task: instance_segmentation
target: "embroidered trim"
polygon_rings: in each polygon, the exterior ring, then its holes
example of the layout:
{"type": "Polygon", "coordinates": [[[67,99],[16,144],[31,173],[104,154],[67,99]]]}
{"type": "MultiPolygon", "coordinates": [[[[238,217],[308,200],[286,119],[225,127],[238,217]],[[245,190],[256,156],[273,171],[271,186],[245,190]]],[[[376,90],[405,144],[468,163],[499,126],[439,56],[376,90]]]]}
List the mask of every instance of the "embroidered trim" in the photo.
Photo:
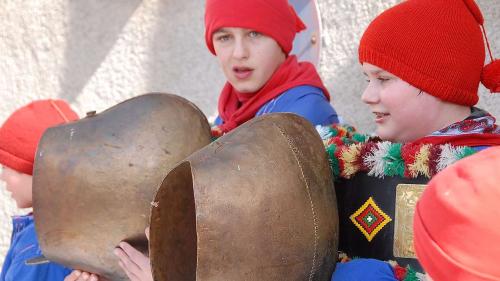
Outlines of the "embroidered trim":
{"type": "Polygon", "coordinates": [[[362,232],[370,243],[373,239],[386,225],[393,220],[384,212],[380,208],[375,202],[371,196],[355,213],[350,216],[352,223],[362,232]]]}

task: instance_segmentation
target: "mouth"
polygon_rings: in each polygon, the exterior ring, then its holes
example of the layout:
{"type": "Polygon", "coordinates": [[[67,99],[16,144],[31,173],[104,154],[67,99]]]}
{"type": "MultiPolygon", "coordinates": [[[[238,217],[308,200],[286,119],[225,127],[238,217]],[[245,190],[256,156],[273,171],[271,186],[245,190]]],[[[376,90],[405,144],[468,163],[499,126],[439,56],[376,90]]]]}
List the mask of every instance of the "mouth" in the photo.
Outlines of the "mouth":
{"type": "Polygon", "coordinates": [[[236,78],[243,80],[249,78],[252,74],[254,70],[254,69],[247,67],[233,67],[233,72],[236,78]]]}
{"type": "Polygon", "coordinates": [[[389,115],[390,117],[390,114],[389,113],[379,112],[374,111],[373,113],[375,116],[375,121],[376,123],[380,123],[384,121],[389,115]]]}

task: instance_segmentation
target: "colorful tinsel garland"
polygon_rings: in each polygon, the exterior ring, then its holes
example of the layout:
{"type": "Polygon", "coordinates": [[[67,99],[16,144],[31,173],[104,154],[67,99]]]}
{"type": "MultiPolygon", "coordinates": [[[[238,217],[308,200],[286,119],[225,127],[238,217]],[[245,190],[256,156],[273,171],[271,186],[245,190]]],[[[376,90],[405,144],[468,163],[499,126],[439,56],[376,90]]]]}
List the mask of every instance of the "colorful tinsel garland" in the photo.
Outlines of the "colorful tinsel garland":
{"type": "Polygon", "coordinates": [[[328,155],[331,168],[335,179],[342,178],[349,179],[359,172],[366,172],[368,175],[380,178],[387,176],[398,176],[408,178],[415,178],[420,176],[424,176],[430,178],[448,166],[463,158],[471,155],[476,152],[473,148],[461,146],[445,145],[415,144],[410,143],[406,144],[394,143],[387,141],[383,141],[377,138],[371,138],[366,135],[358,134],[353,127],[335,124],[328,126],[317,126],[316,128],[324,143],[328,155]]]}

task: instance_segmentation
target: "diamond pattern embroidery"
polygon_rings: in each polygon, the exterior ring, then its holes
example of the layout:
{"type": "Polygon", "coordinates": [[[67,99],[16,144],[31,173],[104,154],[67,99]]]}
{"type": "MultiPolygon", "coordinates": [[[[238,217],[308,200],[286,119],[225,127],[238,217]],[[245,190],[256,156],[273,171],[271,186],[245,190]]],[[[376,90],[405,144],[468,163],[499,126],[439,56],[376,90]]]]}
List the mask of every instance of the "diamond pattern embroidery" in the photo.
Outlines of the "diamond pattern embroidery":
{"type": "Polygon", "coordinates": [[[370,243],[379,231],[380,232],[392,219],[380,209],[371,196],[355,213],[350,216],[351,220],[358,229],[362,232],[370,243]]]}

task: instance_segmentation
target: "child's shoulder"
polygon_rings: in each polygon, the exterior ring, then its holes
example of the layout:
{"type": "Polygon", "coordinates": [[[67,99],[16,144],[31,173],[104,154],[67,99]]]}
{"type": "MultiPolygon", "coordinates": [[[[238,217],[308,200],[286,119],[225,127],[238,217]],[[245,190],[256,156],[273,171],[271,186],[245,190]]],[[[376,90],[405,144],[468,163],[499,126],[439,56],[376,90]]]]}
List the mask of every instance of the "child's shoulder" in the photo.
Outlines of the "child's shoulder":
{"type": "Polygon", "coordinates": [[[311,95],[314,96],[318,95],[322,97],[326,100],[326,97],[325,97],[322,89],[314,86],[308,85],[301,85],[299,86],[293,87],[285,91],[281,96],[285,96],[291,98],[296,98],[297,96],[302,97],[311,95]]]}
{"type": "Polygon", "coordinates": [[[42,254],[35,229],[34,221],[32,216],[23,216],[14,218],[13,223],[13,239],[8,253],[5,260],[7,261],[4,265],[2,273],[3,280],[18,280],[22,274],[23,280],[61,280],[72,271],[70,269],[58,264],[52,262],[38,265],[26,265],[26,261],[41,256],[42,254]]]}
{"type": "Polygon", "coordinates": [[[305,118],[315,125],[330,124],[339,122],[338,115],[323,93],[322,89],[308,85],[302,85],[290,89],[274,99],[265,104],[257,113],[256,116],[264,115],[268,113],[289,112],[299,115],[305,118]]]}
{"type": "Polygon", "coordinates": [[[309,105],[313,102],[323,102],[329,104],[328,100],[326,98],[323,93],[322,89],[313,86],[307,85],[301,85],[289,89],[283,92],[282,94],[271,100],[263,106],[264,112],[262,113],[279,112],[286,111],[292,106],[309,105]]]}
{"type": "Polygon", "coordinates": [[[23,216],[21,217],[17,217],[13,219],[13,234],[11,247],[13,256],[17,259],[29,259],[38,256],[41,252],[38,241],[33,218],[32,216],[23,216]]]}

